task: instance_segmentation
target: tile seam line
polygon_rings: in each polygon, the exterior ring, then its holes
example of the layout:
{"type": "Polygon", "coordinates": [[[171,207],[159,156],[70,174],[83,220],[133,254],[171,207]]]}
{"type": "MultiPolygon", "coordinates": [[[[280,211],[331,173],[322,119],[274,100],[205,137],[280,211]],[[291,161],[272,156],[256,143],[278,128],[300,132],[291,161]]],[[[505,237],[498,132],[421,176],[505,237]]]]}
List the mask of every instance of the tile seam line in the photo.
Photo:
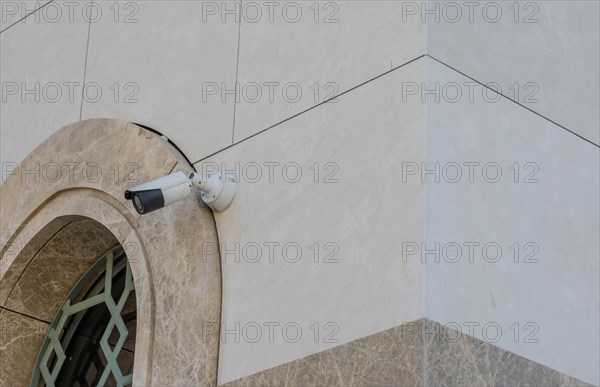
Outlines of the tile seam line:
{"type": "Polygon", "coordinates": [[[596,148],[600,148],[600,145],[595,143],[592,141],[573,131],[551,119],[536,111],[524,105],[497,91],[476,79],[459,70],[452,66],[436,58],[429,54],[424,55],[448,68],[465,77],[477,83],[487,89],[492,91],[497,94],[511,102],[528,111],[549,122],[573,135],[586,142],[596,147],[596,148]]]}
{"type": "MultiPolygon", "coordinates": [[[[83,81],[82,85],[84,85],[85,86],[87,74],[88,57],[91,31],[91,17],[88,22],[88,26],[86,46],[84,64],[83,77],[83,81]]],[[[85,87],[82,87],[79,116],[79,121],[83,120],[82,119],[82,115],[84,102],[84,93],[85,87]]],[[[91,0],[90,3],[93,4],[95,0],[91,0]]]]}
{"type": "Polygon", "coordinates": [[[18,283],[26,271],[40,252],[42,250],[61,232],[68,226],[75,222],[68,222],[68,223],[59,228],[56,232],[52,234],[48,240],[42,244],[38,250],[31,258],[26,264],[22,271],[19,274],[5,300],[3,300],[3,307],[5,307],[9,300],[18,283]]]}
{"type": "Polygon", "coordinates": [[[334,100],[352,91],[361,87],[405,66],[417,61],[427,56],[427,54],[422,54],[398,66],[367,80],[340,93],[322,102],[308,108],[283,120],[276,123],[236,142],[210,154],[194,162],[191,164],[196,164],[205,160],[217,154],[242,143],[262,134],[284,123],[334,100]]]}
{"type": "MultiPolygon", "coordinates": [[[[240,7],[238,27],[237,55],[236,56],[236,67],[235,84],[234,84],[236,92],[235,95],[237,99],[238,87],[239,68],[240,46],[241,31],[242,19],[242,14],[241,16],[242,8],[242,0],[239,0],[240,7]]],[[[238,103],[236,99],[234,99],[233,116],[232,135],[231,142],[232,146],[235,142],[235,132],[236,112],[236,108],[238,103]]]]}
{"type": "Polygon", "coordinates": [[[527,107],[500,93],[472,77],[434,57],[429,54],[424,54],[417,57],[379,75],[355,86],[320,103],[304,110],[272,125],[236,142],[210,154],[192,163],[194,165],[218,154],[228,149],[240,144],[272,129],[282,124],[307,112],[342,96],[352,91],[392,72],[424,57],[428,57],[437,62],[458,73],[488,89],[498,94],[502,97],[560,128],[599,149],[599,145],[569,129],[545,116],[527,107]]]}
{"type": "Polygon", "coordinates": [[[11,309],[4,306],[0,306],[0,310],[5,310],[12,313],[25,317],[29,318],[36,321],[41,322],[46,324],[51,325],[52,323],[39,318],[14,310],[11,309]]]}
{"type": "Polygon", "coordinates": [[[51,0],[43,4],[38,8],[34,10],[28,14],[16,21],[11,24],[5,28],[1,30],[0,29],[0,34],[4,32],[10,28],[14,26],[20,22],[24,20],[30,16],[36,13],[49,4],[55,1],[56,0],[51,0]]]}

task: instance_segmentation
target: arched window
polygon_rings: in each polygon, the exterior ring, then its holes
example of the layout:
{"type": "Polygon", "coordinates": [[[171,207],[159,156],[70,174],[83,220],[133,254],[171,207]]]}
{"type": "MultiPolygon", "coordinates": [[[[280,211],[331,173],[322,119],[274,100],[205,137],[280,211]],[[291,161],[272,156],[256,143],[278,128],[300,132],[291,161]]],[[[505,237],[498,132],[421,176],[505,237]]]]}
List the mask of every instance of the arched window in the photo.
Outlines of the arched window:
{"type": "Polygon", "coordinates": [[[136,322],[136,302],[134,286],[130,267],[122,247],[118,246],[102,256],[81,278],[68,295],[53,321],[39,353],[30,386],[122,386],[131,384],[132,380],[136,322]]]}

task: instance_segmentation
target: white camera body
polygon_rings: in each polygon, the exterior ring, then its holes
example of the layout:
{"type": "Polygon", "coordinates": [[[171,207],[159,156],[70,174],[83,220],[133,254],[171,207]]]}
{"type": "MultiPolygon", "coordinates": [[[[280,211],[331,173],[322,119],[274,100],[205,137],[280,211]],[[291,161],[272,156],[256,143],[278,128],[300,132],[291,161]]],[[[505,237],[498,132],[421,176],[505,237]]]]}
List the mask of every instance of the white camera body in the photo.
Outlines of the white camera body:
{"type": "Polygon", "coordinates": [[[200,189],[202,200],[212,209],[217,212],[221,212],[228,208],[235,196],[237,184],[234,177],[230,176],[223,178],[219,172],[205,176],[192,172],[189,176],[182,172],[176,172],[169,175],[161,177],[145,183],[132,187],[125,191],[125,199],[131,200],[136,210],[139,214],[145,214],[164,207],[183,199],[192,194],[192,186],[200,189]]]}
{"type": "Polygon", "coordinates": [[[202,191],[201,194],[202,200],[210,207],[217,212],[221,212],[227,209],[233,200],[235,196],[237,185],[234,176],[227,176],[223,177],[219,172],[205,176],[192,172],[189,177],[193,185],[202,191]]]}

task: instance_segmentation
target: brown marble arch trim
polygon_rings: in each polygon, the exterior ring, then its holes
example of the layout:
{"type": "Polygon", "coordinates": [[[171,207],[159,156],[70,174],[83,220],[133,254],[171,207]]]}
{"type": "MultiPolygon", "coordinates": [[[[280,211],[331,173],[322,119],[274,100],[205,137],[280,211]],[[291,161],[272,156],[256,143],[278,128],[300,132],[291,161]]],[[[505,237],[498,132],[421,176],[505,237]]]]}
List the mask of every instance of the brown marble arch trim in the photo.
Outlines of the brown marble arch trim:
{"type": "Polygon", "coordinates": [[[193,195],[158,212],[140,217],[122,194],[133,185],[176,171],[190,172],[192,168],[181,154],[159,136],[133,124],[117,120],[94,119],[75,123],[58,130],[30,154],[0,188],[0,359],[0,386],[17,386],[30,379],[34,362],[49,321],[79,275],[109,246],[120,244],[125,248],[132,272],[136,290],[137,318],[133,385],[215,385],[217,377],[218,334],[204,340],[198,326],[204,321],[220,321],[221,297],[220,258],[216,255],[202,260],[202,247],[205,242],[218,243],[213,214],[198,196],[193,195]],[[62,172],[49,178],[20,173],[51,164],[62,172]],[[95,163],[90,177],[87,163],[95,163]],[[101,175],[93,174],[100,167],[101,175]],[[74,239],[83,243],[73,245],[74,239]],[[85,256],[75,251],[90,253],[85,256]]]}
{"type": "Polygon", "coordinates": [[[436,322],[424,318],[321,352],[230,382],[224,385],[249,387],[262,386],[476,386],[589,386],[591,385],[513,353],[456,331],[450,335],[447,328],[436,322]]]}

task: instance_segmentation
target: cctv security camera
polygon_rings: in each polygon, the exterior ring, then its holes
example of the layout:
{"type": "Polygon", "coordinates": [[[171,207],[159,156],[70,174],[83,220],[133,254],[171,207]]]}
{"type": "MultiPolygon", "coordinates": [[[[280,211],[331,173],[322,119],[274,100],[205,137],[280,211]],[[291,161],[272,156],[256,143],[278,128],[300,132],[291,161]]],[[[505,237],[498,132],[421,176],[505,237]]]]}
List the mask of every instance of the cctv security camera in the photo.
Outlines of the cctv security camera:
{"type": "Polygon", "coordinates": [[[125,191],[125,200],[131,200],[136,210],[139,214],[145,214],[164,207],[183,199],[192,194],[192,186],[201,190],[201,196],[203,201],[215,211],[220,212],[224,211],[234,199],[237,184],[233,177],[229,177],[223,178],[219,172],[205,176],[192,172],[189,176],[182,172],[176,172],[169,175],[161,177],[131,188],[125,191]]]}
{"type": "Polygon", "coordinates": [[[131,188],[125,191],[125,199],[131,200],[136,210],[140,214],[145,214],[164,207],[182,199],[190,195],[192,185],[188,176],[182,172],[175,172],[175,173],[165,176],[159,178],[131,188]]]}

